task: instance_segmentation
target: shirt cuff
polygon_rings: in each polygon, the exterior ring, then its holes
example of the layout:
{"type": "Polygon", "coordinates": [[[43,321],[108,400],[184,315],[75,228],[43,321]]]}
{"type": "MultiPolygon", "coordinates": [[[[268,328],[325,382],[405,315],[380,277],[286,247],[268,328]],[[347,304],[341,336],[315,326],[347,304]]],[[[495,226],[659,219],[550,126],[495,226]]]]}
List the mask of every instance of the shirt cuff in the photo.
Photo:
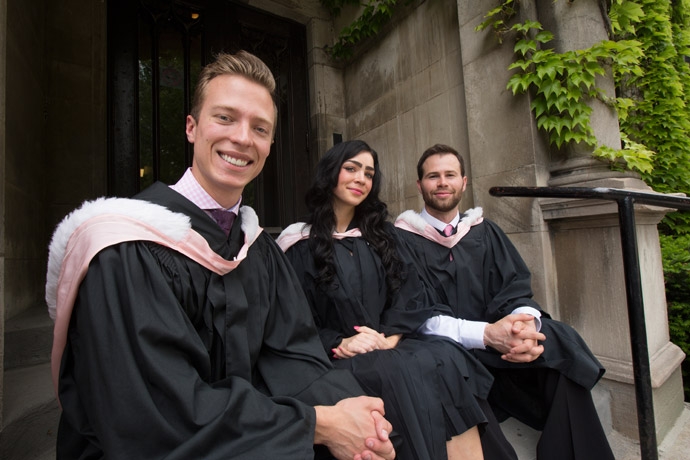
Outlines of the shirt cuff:
{"type": "Polygon", "coordinates": [[[461,344],[464,348],[471,349],[484,349],[484,330],[488,323],[479,321],[470,321],[448,316],[436,316],[427,320],[417,331],[422,334],[437,335],[447,337],[461,344]]]}
{"type": "Polygon", "coordinates": [[[533,307],[526,306],[522,306],[517,308],[512,311],[512,314],[516,314],[523,313],[533,315],[535,320],[535,325],[537,332],[540,332],[542,323],[540,318],[541,316],[541,312],[533,307]]]}

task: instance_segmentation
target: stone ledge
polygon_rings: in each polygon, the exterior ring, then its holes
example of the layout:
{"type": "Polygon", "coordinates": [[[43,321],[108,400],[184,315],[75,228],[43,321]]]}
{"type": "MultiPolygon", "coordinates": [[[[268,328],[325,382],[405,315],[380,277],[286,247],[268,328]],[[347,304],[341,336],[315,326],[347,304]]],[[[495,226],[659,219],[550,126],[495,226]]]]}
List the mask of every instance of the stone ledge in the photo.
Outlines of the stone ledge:
{"type": "MultiPolygon", "coordinates": [[[[667,344],[650,357],[650,368],[652,387],[657,388],[661,387],[682,363],[685,358],[684,352],[676,345],[669,341],[667,344]]],[[[628,384],[634,384],[634,379],[632,363],[629,361],[624,361],[602,356],[596,356],[600,361],[606,370],[605,379],[612,380],[628,384]]]]}
{"type": "Polygon", "coordinates": [[[6,371],[11,369],[41,364],[49,361],[52,345],[52,339],[53,323],[48,314],[46,306],[32,308],[8,320],[5,325],[5,334],[4,367],[6,371]]]}
{"type": "MultiPolygon", "coordinates": [[[[658,446],[659,460],[677,460],[687,457],[688,446],[690,446],[690,403],[685,403],[681,416],[676,421],[672,429],[658,446]]],[[[519,460],[536,460],[536,444],[541,433],[529,427],[514,419],[507,419],[501,426],[507,438],[514,446],[519,460]]],[[[607,437],[617,460],[640,460],[640,449],[639,442],[623,435],[615,430],[607,431],[607,437]]]]}
{"type": "Polygon", "coordinates": [[[54,454],[60,410],[53,391],[50,372],[50,364],[44,364],[5,371],[4,378],[4,425],[0,435],[0,458],[8,460],[32,459],[43,458],[46,454],[51,453],[54,459],[54,454]]]}

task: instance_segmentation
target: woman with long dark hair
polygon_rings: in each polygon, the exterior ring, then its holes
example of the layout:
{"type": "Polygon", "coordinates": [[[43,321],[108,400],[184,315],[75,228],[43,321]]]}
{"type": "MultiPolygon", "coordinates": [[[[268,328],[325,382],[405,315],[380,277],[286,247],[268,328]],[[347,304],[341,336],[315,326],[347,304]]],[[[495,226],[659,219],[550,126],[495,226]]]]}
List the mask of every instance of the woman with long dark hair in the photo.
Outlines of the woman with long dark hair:
{"type": "Polygon", "coordinates": [[[334,145],[318,163],[314,179],[306,197],[309,215],[304,223],[292,224],[277,239],[290,260],[305,291],[323,344],[335,367],[350,369],[368,394],[381,397],[385,404],[386,416],[393,425],[397,458],[402,460],[473,459],[483,458],[478,429],[487,421],[476,399],[486,399],[492,380],[487,371],[463,348],[454,342],[433,336],[418,336],[414,333],[429,317],[444,313],[444,306],[431,305],[416,272],[409,271],[396,243],[386,204],[379,199],[381,176],[377,153],[363,141],[349,141],[334,145]]]}

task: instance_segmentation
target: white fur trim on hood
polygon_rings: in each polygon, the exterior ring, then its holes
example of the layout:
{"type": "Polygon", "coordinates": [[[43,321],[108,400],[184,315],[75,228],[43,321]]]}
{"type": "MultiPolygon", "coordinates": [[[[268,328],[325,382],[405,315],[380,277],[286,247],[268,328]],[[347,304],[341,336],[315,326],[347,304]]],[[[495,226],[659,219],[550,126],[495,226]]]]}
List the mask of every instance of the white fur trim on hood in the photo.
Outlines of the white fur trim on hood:
{"type": "Polygon", "coordinates": [[[309,238],[311,227],[312,226],[302,222],[297,222],[290,225],[283,230],[276,240],[277,243],[284,253],[290,247],[301,240],[309,238]]]}
{"type": "MultiPolygon", "coordinates": [[[[311,225],[299,222],[290,225],[283,230],[276,241],[284,252],[288,250],[294,244],[301,240],[310,238],[311,225]]],[[[354,228],[343,232],[333,232],[331,236],[335,239],[339,239],[355,237],[361,237],[362,234],[359,228],[354,228]]]]}
{"type": "Polygon", "coordinates": [[[51,372],[56,393],[62,352],[66,343],[69,323],[79,286],[87,271],[92,258],[104,248],[127,241],[150,241],[170,248],[186,256],[219,275],[225,275],[238,266],[246,257],[250,247],[262,231],[255,213],[250,207],[242,207],[242,228],[245,234],[244,244],[233,261],[226,260],[211,249],[206,239],[193,230],[188,216],[173,212],[162,206],[145,201],[120,198],[102,198],[85,204],[67,216],[58,226],[51,241],[46,286],[46,301],[51,318],[55,321],[51,359],[51,372]]]}
{"type": "Polygon", "coordinates": [[[123,215],[148,224],[157,228],[172,240],[179,240],[184,237],[191,228],[191,221],[187,215],[172,212],[163,206],[144,201],[124,198],[99,198],[92,201],[87,201],[79,208],[73,211],[64,218],[56,228],[49,246],[49,254],[47,272],[46,299],[51,317],[55,317],[55,295],[60,271],[65,254],[69,239],[80,226],[90,219],[107,214],[123,215]]]}

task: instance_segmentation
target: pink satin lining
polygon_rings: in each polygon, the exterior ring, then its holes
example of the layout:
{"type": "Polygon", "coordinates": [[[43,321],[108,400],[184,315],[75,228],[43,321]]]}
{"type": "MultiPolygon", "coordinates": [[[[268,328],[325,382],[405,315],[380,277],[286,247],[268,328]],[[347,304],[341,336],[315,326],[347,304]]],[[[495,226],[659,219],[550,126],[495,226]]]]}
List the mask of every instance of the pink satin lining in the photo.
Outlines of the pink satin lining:
{"type": "MultiPolygon", "coordinates": [[[[306,227],[305,231],[286,234],[281,234],[277,241],[278,244],[284,252],[293,245],[299,241],[309,238],[310,234],[309,231],[310,227],[306,227]]],[[[341,239],[349,237],[361,237],[362,234],[359,228],[354,228],[344,232],[333,232],[332,237],[336,239],[341,239]]]]}
{"type": "Polygon", "coordinates": [[[471,224],[461,221],[458,224],[456,233],[448,237],[441,235],[432,225],[426,224],[423,231],[403,219],[397,219],[395,222],[395,226],[404,230],[406,230],[424,237],[441,245],[450,249],[456,245],[469,231],[471,227],[480,223],[484,220],[480,218],[471,224]]]}
{"type": "Polygon", "coordinates": [[[57,397],[59,372],[62,354],[66,343],[69,323],[79,285],[85,276],[92,258],[103,249],[122,242],[141,241],[150,241],[170,248],[186,256],[219,275],[224,275],[236,268],[247,255],[250,246],[260,235],[263,228],[259,227],[253,239],[245,242],[234,261],[229,261],[216,254],[201,235],[191,229],[179,240],[175,240],[162,233],[154,227],[135,219],[117,214],[106,214],[94,217],[81,224],[70,237],[61,266],[57,287],[56,309],[53,344],[51,355],[51,370],[54,387],[57,397]]]}

